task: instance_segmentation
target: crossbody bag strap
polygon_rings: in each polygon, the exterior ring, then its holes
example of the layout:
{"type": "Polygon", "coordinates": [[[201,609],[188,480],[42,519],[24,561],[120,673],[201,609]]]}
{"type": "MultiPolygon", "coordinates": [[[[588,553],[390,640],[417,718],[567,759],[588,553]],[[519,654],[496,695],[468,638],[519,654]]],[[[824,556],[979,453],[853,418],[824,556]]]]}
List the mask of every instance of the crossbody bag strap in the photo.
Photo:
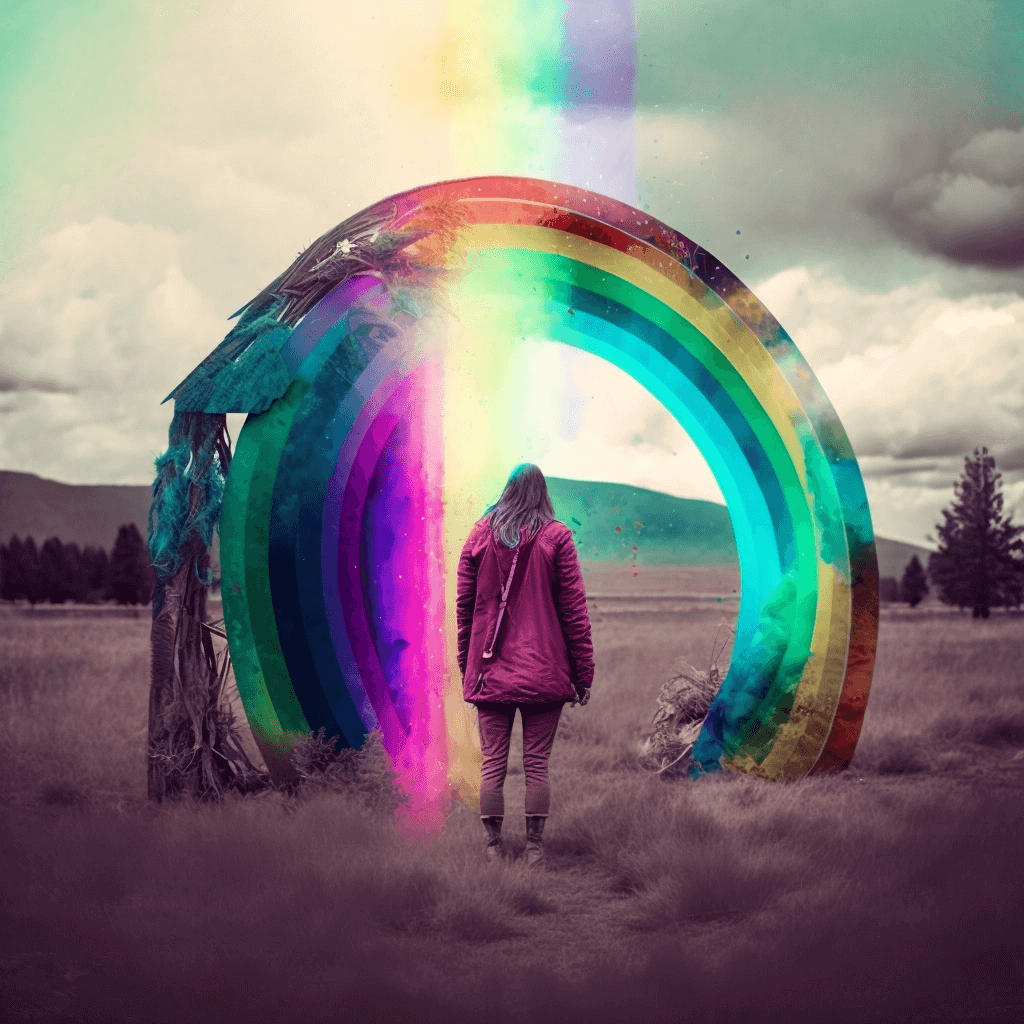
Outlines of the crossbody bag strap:
{"type": "MultiPolygon", "coordinates": [[[[525,542],[521,540],[515,551],[507,580],[502,591],[498,614],[493,634],[490,643],[482,653],[484,659],[492,658],[511,589],[518,559],[521,551],[527,547],[527,558],[541,531],[539,528],[531,539],[525,542]]],[[[489,538],[497,562],[497,548],[492,531],[489,538]]],[[[500,561],[498,565],[499,581],[500,583],[500,561]]]]}
{"type": "MultiPolygon", "coordinates": [[[[495,625],[495,632],[480,657],[495,657],[495,644],[498,640],[498,632],[502,627],[502,620],[505,616],[505,606],[508,602],[509,592],[512,588],[512,579],[515,574],[515,564],[519,559],[519,551],[522,545],[518,545],[512,559],[512,566],[509,570],[509,577],[505,584],[505,588],[502,592],[502,602],[498,607],[498,621],[495,625]]],[[[498,550],[495,546],[495,536],[493,533],[490,537],[490,544],[494,549],[496,560],[498,557],[498,550]]],[[[501,562],[498,566],[498,578],[501,582],[502,574],[501,562]]]]}

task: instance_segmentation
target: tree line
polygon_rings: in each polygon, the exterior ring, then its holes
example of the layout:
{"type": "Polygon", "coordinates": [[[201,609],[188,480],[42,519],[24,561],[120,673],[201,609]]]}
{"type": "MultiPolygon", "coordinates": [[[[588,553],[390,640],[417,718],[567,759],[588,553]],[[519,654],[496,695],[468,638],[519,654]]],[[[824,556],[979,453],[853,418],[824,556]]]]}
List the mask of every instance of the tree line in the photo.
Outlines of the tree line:
{"type": "Polygon", "coordinates": [[[929,555],[927,574],[916,555],[907,566],[900,582],[889,576],[880,581],[881,600],[902,600],[915,607],[928,592],[930,580],[942,602],[964,609],[970,607],[974,618],[987,618],[993,607],[1020,607],[1024,599],[1024,526],[1012,524],[1012,514],[1004,513],[1004,500],[994,458],[983,448],[965,459],[965,468],[960,480],[954,484],[954,502],[942,512],[943,520],[936,528],[939,536],[938,550],[929,555]]]}
{"type": "MultiPolygon", "coordinates": [[[[954,500],[937,526],[939,548],[929,556],[927,570],[914,555],[898,582],[893,576],[880,579],[881,601],[904,601],[914,607],[935,587],[942,602],[962,608],[971,607],[974,618],[987,618],[992,607],[1020,607],[1024,600],[1024,526],[1014,525],[1003,509],[1004,502],[994,460],[985,447],[966,458],[962,479],[954,485],[954,500]]],[[[149,604],[156,583],[145,542],[134,524],[121,525],[109,558],[105,549],[62,542],[52,536],[38,550],[33,538],[12,537],[8,545],[0,544],[0,597],[6,600],[95,603],[112,600],[122,604],[149,604]]]]}
{"type": "Polygon", "coordinates": [[[902,578],[898,580],[896,577],[882,577],[880,581],[880,600],[884,602],[904,602],[915,608],[928,593],[930,589],[925,569],[917,555],[914,555],[905,568],[902,578]]]}
{"type": "Polygon", "coordinates": [[[115,600],[118,604],[148,604],[152,599],[155,580],[145,542],[135,524],[121,525],[109,557],[105,548],[88,545],[81,549],[75,542],[65,544],[57,537],[48,538],[39,548],[32,536],[23,540],[13,535],[7,544],[0,544],[0,597],[8,601],[26,600],[31,603],[99,603],[115,600]]]}

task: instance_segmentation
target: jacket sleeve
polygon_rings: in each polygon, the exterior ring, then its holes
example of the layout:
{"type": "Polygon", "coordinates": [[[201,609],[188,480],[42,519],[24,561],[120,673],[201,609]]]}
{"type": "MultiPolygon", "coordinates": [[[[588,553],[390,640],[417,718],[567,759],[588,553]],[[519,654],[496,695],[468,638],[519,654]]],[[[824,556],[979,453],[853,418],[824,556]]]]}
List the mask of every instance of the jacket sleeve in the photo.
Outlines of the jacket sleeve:
{"type": "Polygon", "coordinates": [[[571,533],[567,529],[556,550],[556,569],[558,585],[557,601],[559,616],[569,655],[571,679],[574,686],[591,687],[594,673],[594,660],[592,638],[582,571],[571,533]]]}
{"type": "Polygon", "coordinates": [[[457,643],[458,661],[461,673],[465,675],[467,665],[476,595],[478,565],[472,555],[473,530],[470,535],[464,545],[459,560],[457,572],[457,599],[456,603],[457,625],[457,643]]]}

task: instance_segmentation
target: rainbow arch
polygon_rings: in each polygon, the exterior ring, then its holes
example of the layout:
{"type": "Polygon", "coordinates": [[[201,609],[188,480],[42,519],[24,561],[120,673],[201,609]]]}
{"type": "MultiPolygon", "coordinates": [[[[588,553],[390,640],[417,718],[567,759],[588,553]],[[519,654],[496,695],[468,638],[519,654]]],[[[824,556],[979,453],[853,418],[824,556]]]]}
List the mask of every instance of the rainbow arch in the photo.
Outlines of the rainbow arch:
{"type": "Polygon", "coordinates": [[[856,744],[871,678],[877,632],[877,563],[865,490],[848,438],[813,373],[779,323],[732,273],[689,239],[641,211],[592,192],[533,179],[488,176],[430,185],[391,198],[391,232],[409,231],[412,256],[443,273],[429,310],[396,300],[396,283],[370,271],[347,278],[304,315],[279,351],[291,383],[269,409],[250,416],[237,442],[220,520],[225,619],[239,688],[254,734],[272,770],[285,773],[292,738],[321,727],[355,747],[377,726],[406,781],[425,807],[438,805],[451,783],[469,799],[475,796],[477,755],[453,659],[453,572],[461,540],[444,531],[458,503],[446,478],[439,402],[446,385],[441,310],[456,297],[498,305],[507,330],[538,334],[611,360],[655,395],[698,443],[727,500],[740,557],[741,599],[732,663],[693,753],[700,772],[721,766],[775,780],[846,767],[856,744]]]}

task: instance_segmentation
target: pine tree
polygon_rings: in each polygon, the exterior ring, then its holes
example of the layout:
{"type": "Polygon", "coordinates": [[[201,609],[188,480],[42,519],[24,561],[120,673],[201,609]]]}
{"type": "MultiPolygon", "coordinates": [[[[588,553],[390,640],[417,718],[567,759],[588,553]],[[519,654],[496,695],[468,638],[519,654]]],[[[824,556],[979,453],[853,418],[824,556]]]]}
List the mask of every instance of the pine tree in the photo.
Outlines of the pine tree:
{"type": "Polygon", "coordinates": [[[89,587],[87,579],[86,564],[83,557],[83,553],[74,541],[64,545],[64,555],[67,571],[67,588],[69,599],[77,603],[85,603],[89,596],[89,587]]]}
{"type": "Polygon", "coordinates": [[[900,585],[900,592],[903,601],[909,604],[911,608],[916,607],[928,592],[928,583],[922,564],[915,554],[905,568],[900,585]]]}
{"type": "Polygon", "coordinates": [[[43,597],[52,604],[64,603],[69,597],[69,570],[68,561],[63,543],[57,537],[50,537],[44,543],[39,553],[39,564],[43,597]]]}
{"type": "Polygon", "coordinates": [[[33,605],[44,599],[45,592],[38,550],[33,537],[29,536],[25,541],[22,549],[21,596],[25,598],[33,605]]]}
{"type": "Polygon", "coordinates": [[[24,595],[22,583],[24,555],[22,541],[14,534],[5,549],[5,569],[2,587],[0,594],[4,600],[13,601],[24,595]]]}
{"type": "Polygon", "coordinates": [[[23,542],[14,534],[6,548],[4,579],[0,596],[9,601],[28,600],[33,605],[46,597],[46,590],[41,571],[39,556],[33,538],[29,537],[23,542]]]}
{"type": "Polygon", "coordinates": [[[108,596],[107,589],[109,566],[106,552],[102,547],[98,548],[86,546],[82,553],[82,562],[86,591],[86,600],[92,603],[96,603],[103,600],[108,596]]]}
{"type": "Polygon", "coordinates": [[[110,557],[109,580],[111,595],[119,604],[145,604],[152,600],[153,588],[153,575],[148,550],[136,526],[132,523],[121,525],[110,557]]]}
{"type": "Polygon", "coordinates": [[[974,618],[987,618],[991,607],[1019,606],[1024,598],[1024,543],[1019,538],[1024,528],[1011,524],[1011,516],[1003,514],[1003,497],[1000,486],[1001,475],[995,471],[995,459],[983,448],[966,458],[962,478],[954,486],[955,499],[951,507],[943,511],[943,524],[936,524],[941,546],[929,559],[929,574],[945,603],[972,608],[974,618]]]}

